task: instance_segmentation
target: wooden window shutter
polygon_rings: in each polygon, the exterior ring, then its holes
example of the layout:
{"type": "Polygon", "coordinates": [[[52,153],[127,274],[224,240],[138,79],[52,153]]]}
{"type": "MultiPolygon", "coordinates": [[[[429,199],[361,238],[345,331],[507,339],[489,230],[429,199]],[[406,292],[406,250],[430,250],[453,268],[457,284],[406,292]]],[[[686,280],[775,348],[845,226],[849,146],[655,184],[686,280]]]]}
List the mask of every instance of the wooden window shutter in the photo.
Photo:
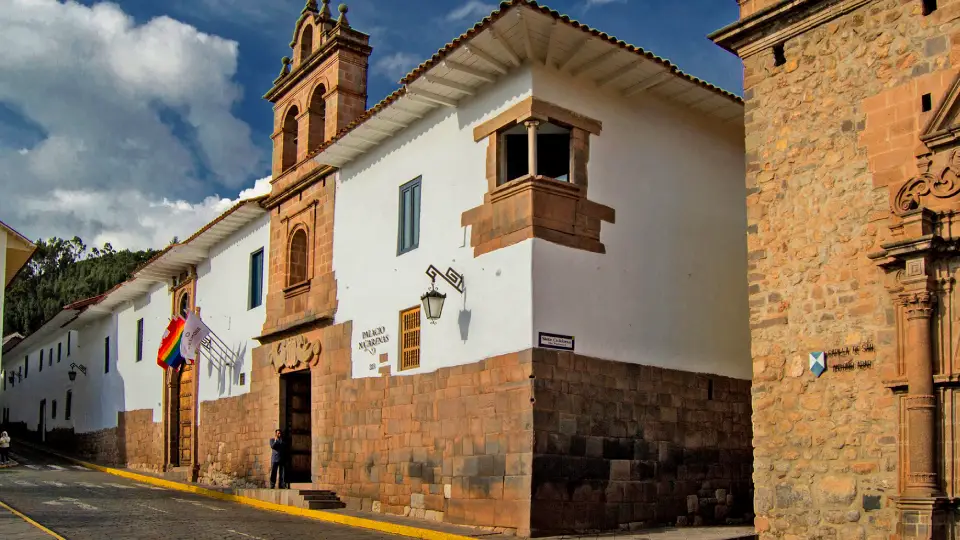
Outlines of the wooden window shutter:
{"type": "Polygon", "coordinates": [[[400,370],[414,369],[420,367],[420,306],[417,306],[401,312],[400,317],[401,333],[400,370]]]}

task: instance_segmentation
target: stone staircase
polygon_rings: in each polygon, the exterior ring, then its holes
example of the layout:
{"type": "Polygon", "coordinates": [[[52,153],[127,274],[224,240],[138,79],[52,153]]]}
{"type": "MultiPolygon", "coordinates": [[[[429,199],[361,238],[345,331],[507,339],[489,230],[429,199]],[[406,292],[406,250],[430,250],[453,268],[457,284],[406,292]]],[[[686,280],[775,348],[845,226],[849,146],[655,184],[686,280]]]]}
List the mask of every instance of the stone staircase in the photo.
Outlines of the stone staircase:
{"type": "Polygon", "coordinates": [[[340,501],[338,497],[334,492],[326,490],[316,490],[311,489],[307,490],[298,490],[298,494],[303,500],[306,505],[305,508],[317,510],[328,509],[333,509],[344,508],[345,504],[340,501]]]}
{"type": "Polygon", "coordinates": [[[333,491],[308,488],[299,488],[294,485],[292,489],[238,489],[234,492],[238,495],[248,497],[267,502],[306,509],[317,510],[323,510],[344,508],[346,505],[340,501],[337,495],[333,491]]]}

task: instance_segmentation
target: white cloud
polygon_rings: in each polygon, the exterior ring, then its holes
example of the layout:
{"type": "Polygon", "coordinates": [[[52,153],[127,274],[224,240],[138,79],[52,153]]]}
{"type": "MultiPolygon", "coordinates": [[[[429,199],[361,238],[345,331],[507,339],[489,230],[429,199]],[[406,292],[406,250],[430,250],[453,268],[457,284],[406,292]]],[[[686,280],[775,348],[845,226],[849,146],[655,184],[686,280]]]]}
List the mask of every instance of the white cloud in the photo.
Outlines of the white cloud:
{"type": "Polygon", "coordinates": [[[497,5],[493,3],[482,2],[478,0],[469,0],[459,7],[447,13],[444,19],[448,22],[459,22],[465,20],[479,20],[487,16],[497,9],[497,5]]]}
{"type": "Polygon", "coordinates": [[[420,58],[416,55],[406,52],[398,52],[376,59],[373,63],[372,69],[375,73],[394,80],[399,80],[420,63],[420,58]]]}
{"type": "Polygon", "coordinates": [[[28,140],[0,141],[0,215],[32,237],[80,235],[89,244],[108,237],[118,247],[162,247],[172,236],[190,232],[213,217],[228,199],[204,196],[216,186],[229,191],[239,190],[263,166],[261,150],[251,142],[250,128],[231,112],[242,92],[233,79],[237,69],[238,43],[210,35],[168,17],[159,17],[139,25],[115,4],[101,3],[87,7],[72,1],[42,0],[0,0],[0,102],[41,135],[28,140]]]}
{"type": "Polygon", "coordinates": [[[101,245],[108,241],[117,249],[129,248],[138,249],[150,247],[159,248],[165,247],[173,237],[186,238],[241,200],[269,193],[270,189],[270,176],[256,181],[253,187],[243,190],[236,199],[209,196],[196,203],[165,198],[152,199],[135,190],[92,191],[59,189],[40,195],[30,195],[19,199],[24,211],[30,213],[54,213],[67,216],[78,221],[95,223],[98,231],[93,237],[82,237],[89,245],[101,245]]]}
{"type": "Polygon", "coordinates": [[[626,3],[628,0],[587,0],[585,6],[585,10],[593,7],[606,5],[614,3],[626,3]]]}

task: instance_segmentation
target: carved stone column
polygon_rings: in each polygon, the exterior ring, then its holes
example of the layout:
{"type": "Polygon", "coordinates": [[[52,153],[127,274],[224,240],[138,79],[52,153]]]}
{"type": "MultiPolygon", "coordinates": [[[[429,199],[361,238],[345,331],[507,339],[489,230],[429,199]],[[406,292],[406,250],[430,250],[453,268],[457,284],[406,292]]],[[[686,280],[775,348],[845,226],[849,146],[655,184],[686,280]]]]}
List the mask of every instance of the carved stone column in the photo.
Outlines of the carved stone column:
{"type": "Polygon", "coordinates": [[[528,162],[529,174],[534,177],[537,173],[537,127],[541,124],[539,120],[532,119],[523,122],[527,129],[528,139],[528,162]]]}
{"type": "Polygon", "coordinates": [[[907,341],[905,349],[908,385],[908,394],[905,399],[909,426],[908,457],[909,467],[903,496],[911,497],[932,497],[939,493],[936,471],[936,447],[935,416],[936,398],[934,394],[932,345],[931,338],[931,322],[936,298],[928,290],[901,294],[901,300],[905,308],[907,327],[907,341]]]}

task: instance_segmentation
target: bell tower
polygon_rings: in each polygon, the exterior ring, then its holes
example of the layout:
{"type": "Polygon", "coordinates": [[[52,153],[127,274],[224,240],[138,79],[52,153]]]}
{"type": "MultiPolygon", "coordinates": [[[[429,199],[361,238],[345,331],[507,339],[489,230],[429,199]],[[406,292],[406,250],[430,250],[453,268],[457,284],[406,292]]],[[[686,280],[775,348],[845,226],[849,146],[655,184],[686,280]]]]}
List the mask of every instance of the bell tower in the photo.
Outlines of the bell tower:
{"type": "Polygon", "coordinates": [[[282,70],[264,97],[274,105],[272,192],[264,204],[271,214],[271,233],[264,336],[275,336],[292,332],[304,332],[330,323],[336,310],[336,285],[332,266],[333,224],[335,189],[331,167],[318,165],[312,158],[320,148],[343,128],[363,114],[366,108],[368,62],[371,51],[369,36],[352,28],[347,19],[348,6],[341,4],[336,19],[332,14],[328,0],[308,0],[294,26],[291,56],[282,58],[282,70]]]}
{"type": "Polygon", "coordinates": [[[333,18],[328,0],[308,0],[295,24],[291,43],[292,55],[282,59],[282,70],[264,97],[274,105],[273,155],[272,164],[273,189],[271,194],[274,198],[316,169],[309,159],[322,144],[363,113],[366,108],[368,62],[372,49],[369,45],[369,36],[352,28],[347,19],[348,6],[340,4],[338,18],[333,18]]]}

